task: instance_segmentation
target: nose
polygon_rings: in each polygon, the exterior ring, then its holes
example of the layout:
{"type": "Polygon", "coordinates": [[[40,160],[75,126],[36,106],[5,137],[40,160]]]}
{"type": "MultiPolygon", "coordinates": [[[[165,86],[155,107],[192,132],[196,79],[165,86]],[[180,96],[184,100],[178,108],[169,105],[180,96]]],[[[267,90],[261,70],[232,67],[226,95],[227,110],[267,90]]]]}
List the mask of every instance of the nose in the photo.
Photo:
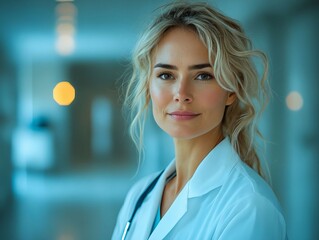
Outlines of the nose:
{"type": "Polygon", "coordinates": [[[182,81],[178,83],[174,96],[174,100],[175,102],[184,103],[191,103],[193,101],[193,97],[191,92],[192,92],[188,82],[187,84],[187,82],[182,80],[182,81]]]}

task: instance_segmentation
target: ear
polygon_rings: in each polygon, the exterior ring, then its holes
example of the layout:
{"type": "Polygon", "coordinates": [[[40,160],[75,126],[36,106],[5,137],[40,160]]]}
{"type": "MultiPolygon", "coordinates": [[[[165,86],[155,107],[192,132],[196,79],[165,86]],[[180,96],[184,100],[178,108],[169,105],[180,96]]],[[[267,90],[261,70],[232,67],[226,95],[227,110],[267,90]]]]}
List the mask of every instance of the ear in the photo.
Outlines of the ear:
{"type": "Polygon", "coordinates": [[[226,106],[228,106],[232,104],[237,98],[236,94],[233,92],[229,92],[228,95],[226,102],[226,106]]]}

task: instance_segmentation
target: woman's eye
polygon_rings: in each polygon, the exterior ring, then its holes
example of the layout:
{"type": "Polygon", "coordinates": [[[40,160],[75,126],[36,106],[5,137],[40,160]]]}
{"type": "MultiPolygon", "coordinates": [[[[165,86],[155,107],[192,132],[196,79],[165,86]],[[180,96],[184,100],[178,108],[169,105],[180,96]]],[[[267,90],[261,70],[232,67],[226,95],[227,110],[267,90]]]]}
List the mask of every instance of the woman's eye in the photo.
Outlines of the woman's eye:
{"type": "Polygon", "coordinates": [[[173,76],[171,74],[167,73],[164,73],[160,74],[157,76],[163,80],[173,79],[173,76]]]}
{"type": "Polygon", "coordinates": [[[197,75],[196,79],[201,80],[209,80],[213,79],[213,76],[210,74],[206,73],[202,73],[202,74],[197,75]]]}

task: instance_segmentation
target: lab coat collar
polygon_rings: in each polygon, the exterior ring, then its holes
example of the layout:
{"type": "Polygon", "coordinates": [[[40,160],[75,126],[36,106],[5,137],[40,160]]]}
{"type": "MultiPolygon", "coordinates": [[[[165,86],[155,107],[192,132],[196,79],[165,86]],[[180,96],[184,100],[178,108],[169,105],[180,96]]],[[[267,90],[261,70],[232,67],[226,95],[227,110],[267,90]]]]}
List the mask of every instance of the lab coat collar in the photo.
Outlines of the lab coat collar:
{"type": "Polygon", "coordinates": [[[228,137],[227,137],[222,141],[212,150],[208,154],[202,161],[189,181],[189,198],[197,197],[205,194],[222,185],[225,180],[228,176],[231,170],[234,166],[236,162],[240,160],[238,155],[232,146],[228,137]]]}

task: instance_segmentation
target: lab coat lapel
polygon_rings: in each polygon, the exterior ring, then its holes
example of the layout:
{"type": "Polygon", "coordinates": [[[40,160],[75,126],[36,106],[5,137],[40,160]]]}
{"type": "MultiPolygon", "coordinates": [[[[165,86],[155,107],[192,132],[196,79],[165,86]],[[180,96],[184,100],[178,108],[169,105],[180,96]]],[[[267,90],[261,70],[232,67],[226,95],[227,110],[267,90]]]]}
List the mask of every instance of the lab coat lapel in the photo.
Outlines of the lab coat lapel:
{"type": "Polygon", "coordinates": [[[233,148],[228,137],[226,137],[223,141],[216,146],[203,160],[198,167],[189,182],[189,198],[198,197],[203,195],[222,185],[225,180],[233,167],[235,166],[236,162],[240,161],[239,157],[233,148]]]}
{"type": "Polygon", "coordinates": [[[153,232],[149,239],[150,240],[160,240],[165,238],[165,237],[174,227],[184,215],[187,211],[188,188],[188,184],[187,183],[173,203],[169,209],[163,217],[153,232]]]}
{"type": "Polygon", "coordinates": [[[175,172],[175,162],[173,161],[165,170],[159,179],[157,183],[152,191],[152,194],[149,194],[145,200],[143,206],[141,210],[139,221],[140,221],[139,225],[144,227],[140,227],[136,237],[138,237],[138,239],[148,239],[152,227],[154,222],[155,216],[157,212],[159,205],[161,201],[163,189],[164,189],[166,181],[166,179],[174,170],[175,172]]]}

